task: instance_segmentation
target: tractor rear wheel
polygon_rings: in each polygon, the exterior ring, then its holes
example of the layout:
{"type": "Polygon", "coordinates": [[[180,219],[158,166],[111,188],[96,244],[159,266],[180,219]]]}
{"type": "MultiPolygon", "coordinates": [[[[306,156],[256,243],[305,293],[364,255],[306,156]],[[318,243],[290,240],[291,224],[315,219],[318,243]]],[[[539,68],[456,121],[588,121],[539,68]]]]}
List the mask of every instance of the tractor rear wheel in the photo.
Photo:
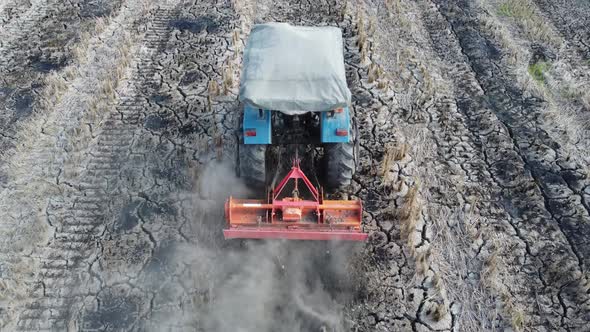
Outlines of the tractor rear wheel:
{"type": "Polygon", "coordinates": [[[264,189],[266,182],[266,153],[267,145],[240,144],[239,149],[239,175],[244,181],[246,185],[260,189],[264,189]]]}
{"type": "Polygon", "coordinates": [[[327,186],[331,189],[339,189],[350,185],[352,181],[352,177],[355,172],[356,167],[354,153],[354,143],[335,143],[333,144],[328,144],[324,145],[325,161],[325,173],[327,182],[327,186]]]}

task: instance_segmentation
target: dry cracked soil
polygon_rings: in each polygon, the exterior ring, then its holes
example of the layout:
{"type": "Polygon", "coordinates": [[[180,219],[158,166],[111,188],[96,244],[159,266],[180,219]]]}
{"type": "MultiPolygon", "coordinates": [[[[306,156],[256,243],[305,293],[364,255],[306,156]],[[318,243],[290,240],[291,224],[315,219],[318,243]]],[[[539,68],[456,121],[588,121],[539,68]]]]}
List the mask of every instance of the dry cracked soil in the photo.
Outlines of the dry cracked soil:
{"type": "Polygon", "coordinates": [[[316,1],[256,0],[0,0],[0,331],[590,331],[590,2],[581,0],[320,0],[316,1]],[[254,195],[234,174],[240,104],[237,100],[242,51],[252,25],[270,20],[343,29],[347,78],[351,90],[358,140],[358,166],[352,185],[336,195],[364,200],[363,228],[371,234],[366,244],[223,241],[223,203],[226,197],[254,195]]]}

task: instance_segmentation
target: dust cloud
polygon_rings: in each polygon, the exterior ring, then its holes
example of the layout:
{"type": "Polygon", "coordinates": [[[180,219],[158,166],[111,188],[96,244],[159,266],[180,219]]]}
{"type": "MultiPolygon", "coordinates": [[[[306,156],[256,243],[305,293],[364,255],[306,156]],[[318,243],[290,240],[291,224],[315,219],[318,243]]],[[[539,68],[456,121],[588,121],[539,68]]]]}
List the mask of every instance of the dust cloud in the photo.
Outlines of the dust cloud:
{"type": "MultiPolygon", "coordinates": [[[[345,303],[353,300],[359,284],[349,272],[351,259],[363,247],[358,244],[327,242],[233,240],[225,241],[221,233],[225,224],[223,204],[229,195],[236,197],[254,197],[252,193],[235,177],[233,168],[227,164],[215,163],[200,171],[191,209],[193,238],[190,245],[180,246],[176,249],[175,258],[191,268],[191,289],[197,290],[193,302],[196,312],[189,318],[190,324],[205,331],[340,331],[349,329],[343,310],[345,303]]],[[[168,320],[178,322],[181,317],[169,317],[168,320]]]]}

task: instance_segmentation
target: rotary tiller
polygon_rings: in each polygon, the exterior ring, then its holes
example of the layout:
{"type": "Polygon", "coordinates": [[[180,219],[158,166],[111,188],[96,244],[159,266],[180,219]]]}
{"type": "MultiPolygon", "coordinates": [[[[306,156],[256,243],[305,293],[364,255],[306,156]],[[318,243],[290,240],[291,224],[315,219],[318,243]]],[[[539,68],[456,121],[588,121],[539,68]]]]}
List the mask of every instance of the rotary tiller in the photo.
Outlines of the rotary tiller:
{"type": "Polygon", "coordinates": [[[268,239],[314,240],[332,240],[365,241],[368,235],[361,230],[362,214],[362,202],[358,200],[324,200],[322,192],[316,189],[300,168],[299,161],[295,160],[290,171],[274,189],[269,191],[267,200],[229,198],[225,205],[225,211],[227,226],[223,231],[225,238],[268,239]],[[310,197],[309,199],[300,198],[299,184],[300,180],[304,184],[310,197]],[[293,188],[291,197],[284,197],[283,192],[288,185],[293,188]]]}

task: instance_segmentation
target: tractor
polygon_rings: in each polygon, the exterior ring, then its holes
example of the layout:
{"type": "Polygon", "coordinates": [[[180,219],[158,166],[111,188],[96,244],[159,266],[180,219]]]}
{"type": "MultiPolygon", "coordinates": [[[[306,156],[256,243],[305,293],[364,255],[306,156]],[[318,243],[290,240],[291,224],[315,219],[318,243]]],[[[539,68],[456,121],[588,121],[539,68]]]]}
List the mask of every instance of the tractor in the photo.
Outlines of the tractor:
{"type": "Polygon", "coordinates": [[[362,204],[360,200],[325,200],[322,187],[313,184],[301,169],[301,160],[298,155],[293,159],[291,169],[278,185],[276,179],[271,181],[271,172],[279,172],[280,168],[274,160],[268,160],[270,146],[318,146],[323,148],[323,159],[321,173],[327,189],[335,191],[350,185],[355,171],[355,131],[351,119],[351,93],[347,85],[344,64],[342,31],[335,27],[318,27],[296,26],[285,23],[256,24],[251,31],[244,50],[239,95],[242,111],[240,124],[237,169],[239,175],[251,188],[264,189],[268,197],[261,200],[239,200],[230,197],[226,203],[227,228],[223,231],[226,238],[280,238],[310,240],[325,240],[334,239],[364,241],[368,235],[361,230],[362,216],[362,204]]]}

